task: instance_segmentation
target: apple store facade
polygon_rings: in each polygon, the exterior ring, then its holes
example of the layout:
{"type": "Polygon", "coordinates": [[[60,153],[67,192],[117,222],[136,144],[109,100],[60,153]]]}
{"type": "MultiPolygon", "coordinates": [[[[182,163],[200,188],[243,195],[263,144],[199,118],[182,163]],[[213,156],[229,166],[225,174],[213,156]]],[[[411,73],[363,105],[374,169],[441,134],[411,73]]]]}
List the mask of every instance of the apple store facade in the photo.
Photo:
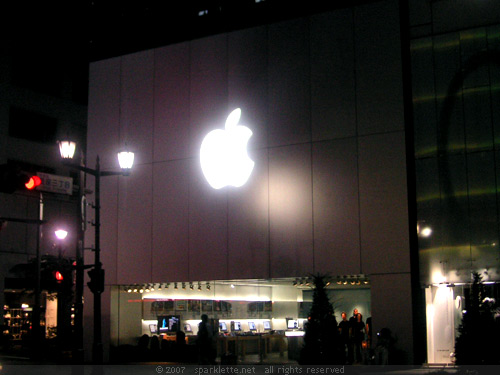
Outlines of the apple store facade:
{"type": "MultiPolygon", "coordinates": [[[[428,314],[442,302],[433,302],[431,270],[442,263],[440,257],[425,258],[437,244],[417,243],[417,209],[415,183],[430,180],[415,178],[413,136],[406,131],[412,122],[411,86],[404,80],[412,75],[401,48],[399,1],[387,0],[230,32],[99,61],[90,64],[87,161],[100,157],[102,170],[117,169],[114,152],[125,145],[135,153],[136,160],[130,177],[107,177],[101,181],[101,257],[106,274],[106,288],[102,298],[104,346],[108,357],[110,348],[135,344],[141,335],[158,333],[158,316],[179,316],[185,332],[195,334],[202,312],[236,330],[235,322],[241,323],[243,331],[301,330],[312,300],[310,275],[323,274],[331,276],[330,295],[338,321],[343,310],[350,316],[354,307],[373,322],[373,333],[387,326],[396,338],[402,364],[425,361],[425,334],[427,326],[427,347],[440,353],[442,335],[428,314]]],[[[413,63],[421,63],[419,74],[429,65],[418,57],[428,43],[417,37],[412,40],[413,63]]],[[[428,102],[413,100],[416,109],[415,126],[424,128],[428,102]]],[[[86,289],[85,326],[92,327],[92,297],[86,289]]],[[[430,76],[423,75],[413,89],[425,94],[430,76]]],[[[419,225],[428,221],[425,201],[418,203],[419,225]]],[[[435,159],[423,157],[416,164],[420,173],[435,159]]],[[[86,335],[86,353],[91,354],[92,335],[86,335]]],[[[446,336],[444,346],[453,350],[453,336],[446,336]]],[[[88,230],[86,244],[93,244],[93,230],[88,230]]],[[[86,264],[93,263],[93,253],[87,252],[86,264]]],[[[453,298],[453,293],[444,297],[447,305],[453,298]]],[[[427,351],[428,359],[442,361],[427,351]]]]}

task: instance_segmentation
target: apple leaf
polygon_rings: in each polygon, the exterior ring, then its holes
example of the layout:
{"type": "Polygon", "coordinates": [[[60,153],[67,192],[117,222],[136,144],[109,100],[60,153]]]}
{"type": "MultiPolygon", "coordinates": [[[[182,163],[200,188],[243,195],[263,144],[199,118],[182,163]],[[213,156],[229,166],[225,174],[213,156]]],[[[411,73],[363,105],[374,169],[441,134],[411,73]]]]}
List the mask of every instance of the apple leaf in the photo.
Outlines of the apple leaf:
{"type": "Polygon", "coordinates": [[[238,123],[241,116],[241,109],[239,108],[237,108],[231,112],[228,116],[225,124],[225,128],[228,129],[236,126],[238,123]]]}

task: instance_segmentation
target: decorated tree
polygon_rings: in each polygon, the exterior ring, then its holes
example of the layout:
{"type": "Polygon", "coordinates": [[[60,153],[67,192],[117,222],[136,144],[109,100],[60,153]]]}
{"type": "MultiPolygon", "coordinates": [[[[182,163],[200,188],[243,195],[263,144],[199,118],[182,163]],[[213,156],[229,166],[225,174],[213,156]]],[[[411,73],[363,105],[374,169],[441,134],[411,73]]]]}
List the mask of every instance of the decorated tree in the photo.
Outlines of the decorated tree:
{"type": "Polygon", "coordinates": [[[312,276],[314,288],[312,305],[305,328],[304,344],[300,354],[299,363],[303,365],[316,365],[339,364],[343,364],[343,359],[340,348],[340,338],[336,319],[335,319],[333,307],[329,300],[326,288],[327,284],[327,276],[318,274],[312,276]]]}
{"type": "Polygon", "coordinates": [[[462,321],[458,329],[459,335],[456,340],[455,349],[456,365],[476,365],[499,364],[498,352],[500,354],[500,347],[498,339],[499,329],[495,322],[495,313],[497,309],[497,304],[494,300],[486,296],[485,287],[482,281],[482,276],[477,273],[473,273],[473,282],[468,296],[466,296],[466,310],[463,312],[462,321]]]}

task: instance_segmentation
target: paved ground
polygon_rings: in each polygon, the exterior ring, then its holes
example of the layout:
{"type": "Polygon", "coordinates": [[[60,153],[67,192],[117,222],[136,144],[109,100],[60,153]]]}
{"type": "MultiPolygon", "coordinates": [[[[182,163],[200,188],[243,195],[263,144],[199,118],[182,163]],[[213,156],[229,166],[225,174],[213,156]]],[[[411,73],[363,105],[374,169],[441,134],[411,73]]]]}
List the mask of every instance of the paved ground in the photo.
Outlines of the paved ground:
{"type": "Polygon", "coordinates": [[[467,375],[500,374],[500,366],[489,366],[477,367],[460,371],[456,368],[445,366],[422,366],[418,367],[408,366],[365,366],[361,365],[347,366],[300,366],[296,361],[288,359],[286,351],[282,357],[277,353],[271,353],[263,360],[257,355],[248,355],[243,359],[239,358],[236,366],[200,366],[189,364],[159,362],[96,366],[89,365],[81,366],[63,365],[44,361],[34,362],[26,357],[11,355],[0,354],[0,375],[10,374],[21,375],[132,375],[169,375],[173,374],[190,375],[247,374],[278,375],[333,375],[337,374],[358,375],[381,375],[385,374],[396,375],[467,375]]]}

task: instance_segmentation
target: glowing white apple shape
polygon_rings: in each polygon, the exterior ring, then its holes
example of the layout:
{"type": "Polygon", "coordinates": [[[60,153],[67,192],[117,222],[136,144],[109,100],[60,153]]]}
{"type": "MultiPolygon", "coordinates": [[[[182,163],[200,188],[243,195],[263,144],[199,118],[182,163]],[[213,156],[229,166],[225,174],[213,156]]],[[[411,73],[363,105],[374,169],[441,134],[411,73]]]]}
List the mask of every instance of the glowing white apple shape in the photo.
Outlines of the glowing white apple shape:
{"type": "Polygon", "coordinates": [[[235,187],[239,187],[245,184],[251,174],[255,164],[249,157],[247,153],[247,143],[253,133],[249,128],[238,124],[241,116],[241,109],[237,108],[231,112],[227,118],[224,130],[220,129],[213,130],[206,135],[202,142],[200,152],[200,160],[203,173],[209,184],[215,189],[219,189],[229,185],[235,187]]]}

